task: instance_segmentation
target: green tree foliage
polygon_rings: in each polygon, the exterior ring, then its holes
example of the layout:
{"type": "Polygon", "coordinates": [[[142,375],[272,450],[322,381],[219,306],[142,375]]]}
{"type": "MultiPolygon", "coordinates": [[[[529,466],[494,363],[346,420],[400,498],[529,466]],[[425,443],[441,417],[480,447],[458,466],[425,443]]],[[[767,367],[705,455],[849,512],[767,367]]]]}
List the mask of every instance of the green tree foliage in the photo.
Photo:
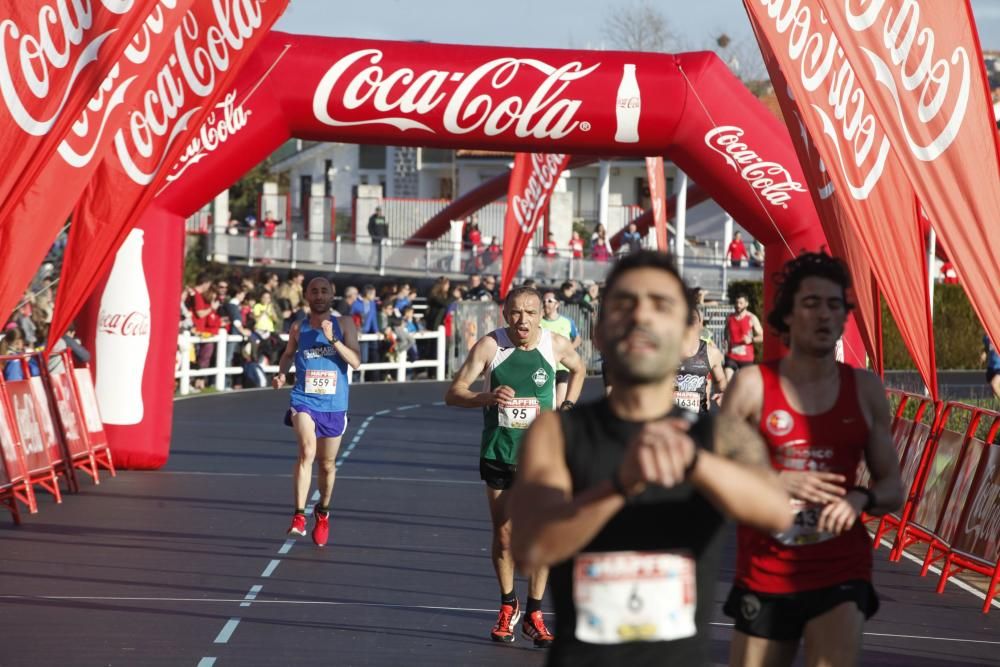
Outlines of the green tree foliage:
{"type": "Polygon", "coordinates": [[[275,180],[270,174],[270,157],[253,168],[229,188],[229,202],[231,214],[234,218],[241,221],[251,214],[260,217],[258,209],[263,183],[269,180],[275,180]]]}

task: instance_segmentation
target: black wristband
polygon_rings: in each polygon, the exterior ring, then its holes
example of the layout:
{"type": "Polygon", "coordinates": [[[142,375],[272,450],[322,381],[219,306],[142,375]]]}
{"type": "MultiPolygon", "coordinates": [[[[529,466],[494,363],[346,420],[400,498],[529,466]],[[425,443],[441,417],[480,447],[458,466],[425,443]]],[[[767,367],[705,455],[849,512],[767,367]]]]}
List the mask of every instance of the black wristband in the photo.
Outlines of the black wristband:
{"type": "Polygon", "coordinates": [[[616,469],[612,476],[610,481],[615,492],[623,497],[627,502],[630,497],[621,480],[620,475],[620,469],[616,469]]]}
{"type": "Polygon", "coordinates": [[[572,409],[576,404],[572,401],[568,400],[564,400],[560,405],[560,410],[567,410],[572,409]]]}
{"type": "Polygon", "coordinates": [[[695,444],[693,457],[686,467],[684,471],[684,480],[689,479],[698,461],[700,454],[700,448],[695,444]]]}
{"type": "Polygon", "coordinates": [[[867,499],[865,504],[861,510],[868,513],[872,508],[876,506],[876,501],[874,493],[870,488],[859,486],[854,486],[848,491],[856,491],[865,495],[867,499]]]}

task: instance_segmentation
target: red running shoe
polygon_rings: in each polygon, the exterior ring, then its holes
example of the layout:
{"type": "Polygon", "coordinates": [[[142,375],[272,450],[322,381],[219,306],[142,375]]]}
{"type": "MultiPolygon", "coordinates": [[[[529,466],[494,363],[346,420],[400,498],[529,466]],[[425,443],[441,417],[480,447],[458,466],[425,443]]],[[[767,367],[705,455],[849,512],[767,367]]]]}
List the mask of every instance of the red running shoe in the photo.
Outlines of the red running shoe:
{"type": "Polygon", "coordinates": [[[306,536],[306,517],[304,514],[296,513],[293,518],[292,524],[291,525],[287,532],[288,535],[306,536]]]}
{"type": "Polygon", "coordinates": [[[534,646],[538,648],[548,648],[553,642],[554,638],[547,628],[544,622],[542,611],[535,611],[525,616],[521,627],[523,636],[534,641],[534,646]]]}
{"type": "Polygon", "coordinates": [[[514,642],[515,638],[513,628],[517,623],[521,616],[521,612],[519,604],[515,599],[514,605],[502,604],[499,612],[498,619],[490,634],[492,641],[510,643],[514,642]]]}
{"type": "Polygon", "coordinates": [[[315,514],[315,522],[312,534],[312,540],[317,546],[322,547],[326,545],[329,534],[329,514],[324,514],[317,512],[315,514]]]}

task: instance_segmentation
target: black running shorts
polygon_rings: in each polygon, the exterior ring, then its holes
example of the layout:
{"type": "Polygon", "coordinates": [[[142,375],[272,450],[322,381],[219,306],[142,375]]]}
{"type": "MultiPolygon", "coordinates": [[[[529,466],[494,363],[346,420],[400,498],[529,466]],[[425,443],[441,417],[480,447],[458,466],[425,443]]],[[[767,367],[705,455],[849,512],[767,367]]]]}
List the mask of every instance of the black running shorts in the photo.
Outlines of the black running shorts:
{"type": "Polygon", "coordinates": [[[517,466],[490,459],[480,459],[480,471],[481,479],[485,481],[488,487],[497,490],[506,490],[510,488],[513,483],[517,466]]]}
{"type": "Polygon", "coordinates": [[[867,619],[872,617],[879,609],[879,600],[871,583],[863,580],[852,580],[826,588],[791,594],[769,594],[759,593],[737,586],[733,587],[723,607],[724,613],[734,619],[736,630],[747,635],[774,640],[798,640],[802,637],[806,624],[811,620],[846,602],[854,602],[867,619]]]}
{"type": "Polygon", "coordinates": [[[754,364],[754,361],[740,361],[732,358],[726,355],[724,363],[724,368],[731,368],[734,372],[738,371],[743,368],[754,364]]]}

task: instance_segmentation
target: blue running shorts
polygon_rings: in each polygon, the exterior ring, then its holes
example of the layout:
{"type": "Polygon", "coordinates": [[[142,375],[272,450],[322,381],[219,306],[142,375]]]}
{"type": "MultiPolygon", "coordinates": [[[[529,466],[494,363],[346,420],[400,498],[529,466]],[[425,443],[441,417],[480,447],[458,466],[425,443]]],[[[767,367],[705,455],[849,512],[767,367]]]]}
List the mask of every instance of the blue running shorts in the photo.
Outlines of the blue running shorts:
{"type": "Polygon", "coordinates": [[[303,406],[292,406],[286,413],[284,420],[285,425],[293,427],[292,419],[295,414],[300,413],[308,414],[312,419],[315,425],[315,433],[318,438],[332,438],[341,437],[346,430],[347,422],[347,415],[346,411],[332,412],[319,411],[303,406]]]}

